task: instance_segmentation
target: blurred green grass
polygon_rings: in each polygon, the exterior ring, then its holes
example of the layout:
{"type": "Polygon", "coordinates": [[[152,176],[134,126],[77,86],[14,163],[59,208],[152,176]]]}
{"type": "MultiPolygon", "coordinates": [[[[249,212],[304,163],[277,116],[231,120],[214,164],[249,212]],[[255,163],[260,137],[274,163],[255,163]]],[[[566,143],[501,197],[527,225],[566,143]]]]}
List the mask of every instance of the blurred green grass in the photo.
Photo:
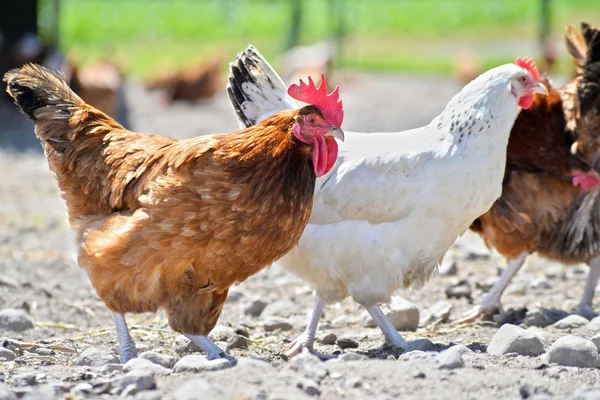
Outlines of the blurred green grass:
{"type": "MultiPolygon", "coordinates": [[[[63,50],[70,51],[80,62],[87,63],[105,59],[115,60],[129,74],[144,78],[166,68],[172,68],[211,58],[218,54],[230,60],[249,43],[256,45],[264,55],[273,60],[283,50],[289,35],[292,0],[61,0],[60,15],[60,37],[63,50]]],[[[531,44],[539,35],[540,0],[303,0],[304,17],[301,29],[301,43],[309,43],[331,37],[341,14],[344,18],[347,37],[340,65],[351,68],[446,73],[451,72],[453,50],[474,46],[482,56],[484,66],[493,66],[513,58],[511,43],[518,52],[520,41],[531,44]]],[[[566,25],[585,21],[600,26],[600,0],[551,0],[553,37],[560,38],[566,25]]]]}

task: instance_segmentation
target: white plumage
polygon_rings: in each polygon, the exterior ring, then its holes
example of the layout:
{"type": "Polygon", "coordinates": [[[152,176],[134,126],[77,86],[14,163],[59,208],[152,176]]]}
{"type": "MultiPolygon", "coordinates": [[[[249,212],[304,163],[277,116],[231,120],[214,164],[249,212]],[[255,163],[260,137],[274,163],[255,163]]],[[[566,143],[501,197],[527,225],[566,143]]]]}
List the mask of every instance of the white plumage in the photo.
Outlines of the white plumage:
{"type": "MultiPolygon", "coordinates": [[[[444,111],[426,126],[398,133],[358,133],[345,131],[346,141],[340,145],[338,159],[334,168],[317,182],[311,218],[297,247],[278,261],[282,266],[314,285],[318,296],[315,306],[318,320],[323,304],[340,301],[349,295],[368,309],[392,343],[403,347],[403,342],[397,332],[390,332],[376,304],[389,302],[395,290],[410,287],[421,287],[437,271],[439,263],[453,242],[468,229],[472,221],[488,210],[501,193],[506,157],[506,149],[511,128],[520,110],[517,97],[511,90],[513,81],[530,72],[512,63],[488,71],[470,83],[448,103],[444,111]]],[[[253,103],[252,108],[266,111],[290,108],[288,99],[275,108],[272,99],[286,92],[283,86],[277,87],[277,96],[272,95],[274,79],[266,80],[261,78],[276,74],[255,49],[251,47],[238,56],[238,61],[230,68],[247,68],[244,77],[253,77],[251,99],[243,94],[232,95],[240,85],[231,77],[229,86],[230,98],[238,109],[248,102],[253,103]],[[269,100],[263,107],[259,101],[262,97],[269,100]]],[[[314,316],[307,330],[294,344],[292,355],[304,347],[311,348],[316,324],[314,316]]],[[[241,122],[251,124],[258,122],[250,117],[241,122]]],[[[266,113],[254,112],[264,118],[266,113]]]]}

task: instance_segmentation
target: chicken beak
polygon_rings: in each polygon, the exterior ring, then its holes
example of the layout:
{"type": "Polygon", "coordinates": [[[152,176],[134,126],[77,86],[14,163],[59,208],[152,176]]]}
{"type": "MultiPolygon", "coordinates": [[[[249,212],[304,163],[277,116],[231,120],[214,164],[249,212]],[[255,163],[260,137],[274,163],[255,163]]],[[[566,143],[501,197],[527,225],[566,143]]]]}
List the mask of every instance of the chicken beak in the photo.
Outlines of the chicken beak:
{"type": "Polygon", "coordinates": [[[537,81],[532,87],[532,92],[541,94],[548,95],[548,91],[545,85],[541,82],[537,81]]]}
{"type": "Polygon", "coordinates": [[[328,136],[333,136],[333,137],[338,139],[343,142],[345,138],[345,135],[342,129],[338,127],[332,127],[329,131],[327,135],[328,136]]]}

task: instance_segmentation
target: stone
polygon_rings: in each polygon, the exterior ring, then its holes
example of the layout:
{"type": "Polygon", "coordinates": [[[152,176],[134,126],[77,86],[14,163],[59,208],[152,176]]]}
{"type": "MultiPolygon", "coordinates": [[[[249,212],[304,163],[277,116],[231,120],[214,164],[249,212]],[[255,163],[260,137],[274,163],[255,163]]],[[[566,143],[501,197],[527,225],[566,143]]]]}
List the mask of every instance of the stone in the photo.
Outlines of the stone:
{"type": "Polygon", "coordinates": [[[293,330],[293,325],[286,319],[281,317],[271,316],[266,318],[263,324],[265,331],[269,332],[277,330],[286,331],[293,330]]]}
{"type": "Polygon", "coordinates": [[[462,280],[457,283],[449,286],[448,286],[445,291],[447,298],[454,298],[459,299],[464,297],[469,300],[473,299],[472,298],[472,289],[470,283],[466,280],[462,280]]]}
{"type": "Polygon", "coordinates": [[[422,316],[419,324],[422,326],[426,326],[432,323],[444,323],[448,321],[450,316],[451,311],[453,307],[451,303],[444,301],[438,301],[430,307],[424,312],[422,316]]]}
{"type": "Polygon", "coordinates": [[[437,352],[437,346],[430,340],[426,338],[418,339],[411,341],[406,342],[407,346],[405,350],[404,349],[404,354],[409,353],[414,351],[429,352],[433,351],[437,352]]]}
{"type": "Polygon", "coordinates": [[[535,308],[537,309],[528,310],[525,317],[524,321],[525,325],[529,326],[533,326],[544,327],[551,325],[564,318],[569,314],[562,310],[555,309],[539,308],[535,308]]]}
{"type": "Polygon", "coordinates": [[[319,384],[313,380],[307,379],[305,379],[298,383],[297,387],[302,390],[306,393],[311,396],[318,396],[322,393],[321,392],[319,388],[319,384]]]}
{"type": "Polygon", "coordinates": [[[548,361],[554,363],[565,366],[584,367],[598,367],[600,359],[597,347],[592,341],[573,335],[569,335],[561,338],[554,342],[548,351],[547,356],[548,361]]]}
{"type": "Polygon", "coordinates": [[[593,331],[595,332],[599,332],[600,330],[600,316],[593,318],[589,323],[587,327],[588,329],[593,331]]]}
{"type": "MultiPolygon", "coordinates": [[[[393,297],[391,302],[389,305],[385,305],[381,308],[383,312],[397,331],[414,331],[418,328],[420,315],[417,307],[411,302],[400,297],[393,297]]],[[[359,325],[367,327],[377,327],[376,323],[366,310],[361,313],[359,320],[359,325]]]]}
{"type": "Polygon", "coordinates": [[[317,338],[317,342],[321,344],[328,345],[333,345],[335,344],[337,340],[337,336],[333,333],[326,333],[317,338]]]}
{"type": "Polygon", "coordinates": [[[117,356],[111,352],[94,347],[90,347],[79,354],[75,360],[75,364],[80,366],[84,366],[101,367],[107,364],[119,364],[120,362],[117,356]]]}
{"type": "Polygon", "coordinates": [[[179,360],[174,366],[173,371],[176,373],[189,372],[212,371],[229,368],[233,365],[226,359],[222,359],[208,360],[206,356],[200,355],[186,355],[179,360]]]}
{"type": "Polygon", "coordinates": [[[440,265],[439,270],[439,275],[442,276],[456,276],[458,272],[457,264],[456,260],[451,257],[445,257],[440,265]]]}
{"type": "Polygon", "coordinates": [[[178,360],[174,357],[156,352],[152,351],[147,351],[139,354],[139,358],[150,360],[152,362],[166,368],[172,369],[177,361],[178,360]]]}
{"type": "Polygon", "coordinates": [[[345,353],[340,355],[337,359],[338,360],[347,362],[348,361],[356,361],[367,360],[368,358],[366,355],[357,353],[345,353]]]}
{"type": "Polygon", "coordinates": [[[541,339],[533,333],[517,326],[509,324],[505,324],[495,333],[487,349],[487,353],[498,356],[510,353],[516,353],[521,355],[536,356],[544,353],[544,348],[541,339]]]}
{"type": "Polygon", "coordinates": [[[113,372],[122,372],[123,366],[123,365],[119,363],[120,364],[107,364],[100,367],[98,371],[103,374],[109,374],[113,372]]]}
{"type": "Polygon", "coordinates": [[[4,359],[6,361],[11,361],[15,359],[17,355],[12,351],[6,348],[2,347],[0,347],[0,360],[4,359]]]}
{"type": "Polygon", "coordinates": [[[202,352],[201,348],[195,343],[188,338],[182,335],[180,335],[175,339],[174,344],[174,349],[177,354],[182,355],[197,352],[202,352]]]}
{"type": "Polygon", "coordinates": [[[238,302],[245,296],[243,292],[239,290],[230,287],[226,301],[228,303],[236,303],[238,302]]]}
{"type": "Polygon", "coordinates": [[[337,344],[341,349],[354,348],[358,348],[359,346],[358,342],[352,339],[348,338],[341,338],[337,340],[337,344]]]}
{"type": "Polygon", "coordinates": [[[255,298],[248,304],[244,310],[244,314],[253,317],[259,317],[267,305],[267,303],[263,300],[259,298],[255,298]]]}
{"type": "Polygon", "coordinates": [[[167,375],[171,373],[171,370],[160,365],[152,362],[151,360],[139,357],[130,360],[123,365],[123,372],[127,373],[134,370],[139,370],[150,371],[157,375],[167,375]]]}
{"type": "Polygon", "coordinates": [[[569,315],[553,324],[553,327],[560,329],[574,329],[583,326],[588,325],[590,321],[586,318],[579,315],[573,314],[569,315]]]}
{"type": "Polygon", "coordinates": [[[34,328],[33,322],[25,310],[21,309],[9,309],[11,308],[0,310],[0,329],[8,330],[16,332],[22,332],[26,330],[34,328]]]}
{"type": "Polygon", "coordinates": [[[264,317],[276,316],[286,318],[292,315],[297,308],[296,304],[295,304],[289,300],[279,300],[281,301],[276,301],[268,304],[264,309],[260,315],[264,317]]]}
{"type": "Polygon", "coordinates": [[[452,347],[438,354],[436,358],[439,363],[439,369],[453,369],[460,368],[464,367],[464,361],[462,357],[461,348],[456,347],[452,347]]]}
{"type": "Polygon", "coordinates": [[[216,325],[209,334],[208,338],[215,342],[219,341],[228,342],[229,339],[236,335],[234,329],[230,327],[222,325],[216,325]]]}
{"type": "Polygon", "coordinates": [[[143,370],[133,370],[122,376],[111,381],[113,390],[119,393],[126,391],[127,395],[132,395],[140,391],[155,389],[156,385],[153,371],[143,370]]]}

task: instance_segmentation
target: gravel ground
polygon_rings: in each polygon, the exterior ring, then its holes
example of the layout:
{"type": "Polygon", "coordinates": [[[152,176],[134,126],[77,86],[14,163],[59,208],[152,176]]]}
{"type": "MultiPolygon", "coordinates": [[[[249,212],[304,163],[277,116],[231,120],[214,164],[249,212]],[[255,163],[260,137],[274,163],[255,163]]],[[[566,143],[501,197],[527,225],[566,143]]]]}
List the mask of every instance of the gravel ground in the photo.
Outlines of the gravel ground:
{"type": "MultiPolygon", "coordinates": [[[[289,362],[282,354],[287,344],[304,329],[312,304],[312,288],[275,265],[232,289],[215,335],[239,362],[233,369],[218,361],[208,362],[179,335],[170,331],[163,314],[128,315],[132,334],[143,357],[120,367],[115,353],[116,339],[110,315],[75,262],[73,238],[66,223],[64,206],[28,122],[9,105],[0,103],[0,143],[6,146],[0,153],[0,362],[0,399],[105,398],[166,399],[298,399],[316,397],[327,399],[501,399],[600,399],[600,364],[595,336],[600,330],[600,321],[569,317],[553,325],[577,305],[587,271],[585,266],[566,267],[533,256],[506,292],[505,304],[520,327],[490,323],[459,326],[452,322],[476,305],[493,283],[505,262],[500,256],[489,252],[476,235],[466,234],[449,252],[442,267],[450,272],[433,280],[422,290],[397,293],[410,302],[394,301],[390,310],[402,326],[415,327],[420,318],[418,330],[402,333],[415,350],[399,356],[384,346],[380,330],[370,327],[361,307],[349,300],[326,308],[318,335],[317,351],[340,356],[324,363],[305,353],[289,362]]],[[[457,83],[439,78],[391,75],[345,75],[342,93],[347,116],[344,127],[348,130],[401,130],[428,122],[460,87],[457,83]]],[[[164,109],[157,94],[146,93],[137,83],[129,82],[125,90],[131,128],[180,138],[235,129],[236,122],[223,94],[211,101],[192,105],[178,104],[164,109]]]]}

